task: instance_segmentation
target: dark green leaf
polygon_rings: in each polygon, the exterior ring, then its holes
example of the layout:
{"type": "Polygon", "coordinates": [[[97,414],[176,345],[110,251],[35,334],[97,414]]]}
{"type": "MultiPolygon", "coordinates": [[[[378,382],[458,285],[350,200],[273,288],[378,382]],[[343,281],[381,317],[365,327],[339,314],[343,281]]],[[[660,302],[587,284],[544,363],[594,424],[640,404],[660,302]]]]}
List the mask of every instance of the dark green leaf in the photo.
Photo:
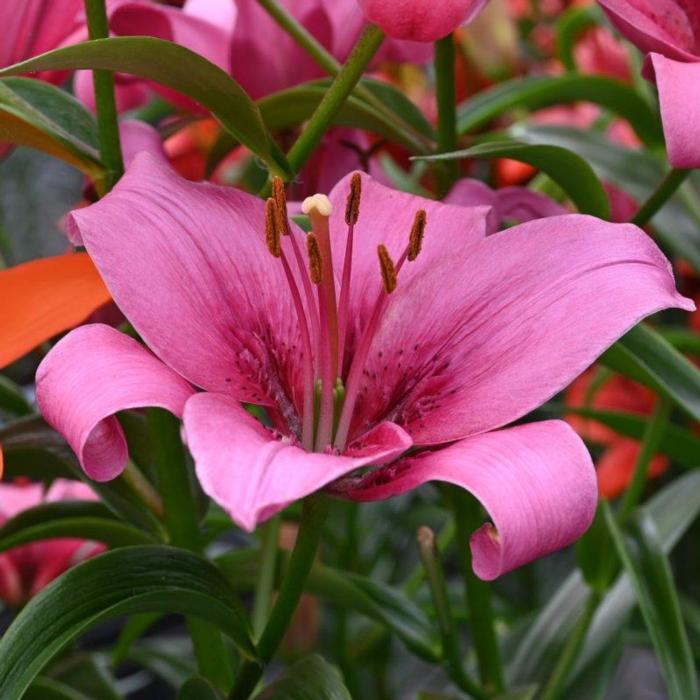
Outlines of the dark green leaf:
{"type": "Polygon", "coordinates": [[[60,660],[50,668],[47,674],[51,679],[70,686],[83,694],[92,700],[122,700],[122,696],[117,690],[114,678],[112,678],[99,658],[87,653],[74,653],[60,660]]]}
{"type": "Polygon", "coordinates": [[[81,501],[63,501],[43,504],[26,510],[4,524],[0,529],[0,552],[31,542],[59,538],[74,538],[101,541],[112,548],[143,544],[155,544],[156,540],[142,531],[113,517],[109,510],[102,503],[81,501]]]}
{"type": "Polygon", "coordinates": [[[339,673],[335,668],[318,655],[313,655],[299,661],[282,673],[278,679],[261,693],[255,696],[255,700],[352,700],[350,693],[345,686],[339,673]]]}
{"type": "Polygon", "coordinates": [[[279,174],[288,174],[289,170],[283,155],[273,142],[263,123],[258,109],[238,83],[225,72],[199,55],[179,45],[158,38],[141,37],[116,37],[85,42],[52,51],[1,70],[0,75],[4,76],[21,74],[39,70],[103,69],[123,72],[156,82],[190,97],[209,110],[233,136],[266,162],[271,170],[279,174]]]}
{"type": "MultiPolygon", "coordinates": [[[[546,679],[559,652],[590,592],[580,573],[576,571],[559,586],[556,593],[538,615],[526,626],[525,633],[506,641],[505,656],[508,660],[507,676],[510,683],[515,685],[546,679]]],[[[665,553],[670,552],[700,513],[700,472],[693,471],[675,480],[647,502],[641,509],[655,521],[665,553]]],[[[606,597],[596,613],[584,646],[573,672],[572,681],[616,638],[635,605],[635,597],[628,577],[622,574],[606,597]]]]}
{"type": "Polygon", "coordinates": [[[31,406],[24,396],[20,387],[7,377],[0,373],[0,410],[15,416],[22,416],[30,414],[33,411],[31,406]]]}
{"type": "Polygon", "coordinates": [[[231,637],[245,654],[253,656],[255,652],[250,636],[249,626],[234,592],[218,570],[205,560],[191,553],[165,546],[147,546],[118,549],[92,559],[68,571],[31,600],[18,616],[0,641],[0,696],[5,700],[18,700],[47,662],[67,644],[101,621],[122,615],[146,612],[167,612],[198,616],[214,624],[231,637]]]}
{"type": "Polygon", "coordinates": [[[22,696],[22,700],[94,700],[65,684],[48,678],[38,678],[27,690],[25,694],[22,696]]]}
{"type": "Polygon", "coordinates": [[[621,560],[635,590],[636,597],[661,666],[670,700],[696,700],[700,697],[692,653],[681,615],[679,603],[669,562],[663,550],[656,526],[648,514],[642,514],[631,524],[632,536],[626,537],[622,532],[608,503],[604,501],[603,506],[607,525],[621,560]]]}
{"type": "Polygon", "coordinates": [[[430,161],[483,158],[509,158],[527,163],[543,171],[565,191],[581,212],[607,219],[609,212],[608,197],[602,185],[589,165],[575,153],[559,146],[543,145],[533,145],[512,141],[500,141],[481,144],[471,148],[450,153],[421,157],[420,159],[430,161]]]}
{"type": "Polygon", "coordinates": [[[459,110],[457,126],[461,135],[484,126],[506,112],[515,109],[528,108],[534,110],[556,104],[584,101],[595,103],[628,120],[643,142],[652,145],[663,144],[663,138],[659,121],[648,105],[633,89],[618,81],[604,76],[589,76],[572,74],[561,76],[546,76],[520,77],[501,83],[472,97],[459,110]]]}
{"type": "MultiPolygon", "coordinates": [[[[672,424],[666,425],[660,446],[660,452],[666,455],[683,466],[690,467],[700,466],[700,438],[688,430],[672,424]]],[[[646,429],[647,417],[639,414],[591,409],[576,409],[566,408],[568,413],[592,419],[612,429],[621,435],[637,440],[641,440],[646,429]]]]}
{"type": "Polygon", "coordinates": [[[574,47],[581,34],[587,29],[600,24],[601,14],[599,8],[595,6],[585,6],[583,7],[573,7],[564,12],[556,23],[557,51],[560,59],[567,70],[572,71],[576,69],[574,53],[574,47]]]}
{"type": "Polygon", "coordinates": [[[68,93],[46,82],[23,78],[9,78],[0,81],[0,142],[31,147],[61,159],[97,180],[101,178],[102,168],[99,158],[95,120],[89,111],[68,93]]]}
{"type": "MultiPolygon", "coordinates": [[[[361,576],[315,563],[306,584],[306,591],[330,602],[356,611],[381,624],[395,634],[409,649],[422,658],[433,661],[437,658],[439,649],[432,627],[421,609],[396,589],[361,576]]],[[[256,582],[259,554],[256,550],[240,550],[226,554],[217,559],[217,563],[237,589],[244,591],[252,590],[256,582]]]]}
{"type": "Polygon", "coordinates": [[[131,616],[127,621],[121,631],[117,640],[113,646],[111,660],[112,665],[116,667],[124,661],[132,646],[150,627],[162,618],[161,613],[145,613],[137,615],[131,616]]]}
{"type": "Polygon", "coordinates": [[[662,393],[675,402],[696,420],[700,420],[700,371],[658,333],[645,324],[640,324],[626,334],[601,357],[601,361],[607,366],[662,393]]]}
{"type": "MultiPolygon", "coordinates": [[[[603,135],[590,130],[582,131],[568,127],[518,124],[509,130],[515,139],[535,144],[546,143],[563,147],[573,151],[586,160],[601,180],[617,186],[641,203],[645,201],[657,187],[668,169],[668,165],[645,151],[628,149],[613,143],[603,135]]],[[[652,221],[658,240],[675,254],[690,262],[696,270],[700,271],[700,226],[698,219],[677,194],[659,212],[652,221]]]]}
{"type": "Polygon", "coordinates": [[[595,518],[590,528],[575,545],[576,556],[578,565],[588,586],[593,590],[603,593],[610,579],[612,565],[615,563],[611,555],[610,541],[604,516],[599,506],[595,518]]]}
{"type": "Polygon", "coordinates": [[[206,679],[200,678],[191,678],[183,685],[178,694],[177,700],[223,700],[223,696],[206,679]]]}

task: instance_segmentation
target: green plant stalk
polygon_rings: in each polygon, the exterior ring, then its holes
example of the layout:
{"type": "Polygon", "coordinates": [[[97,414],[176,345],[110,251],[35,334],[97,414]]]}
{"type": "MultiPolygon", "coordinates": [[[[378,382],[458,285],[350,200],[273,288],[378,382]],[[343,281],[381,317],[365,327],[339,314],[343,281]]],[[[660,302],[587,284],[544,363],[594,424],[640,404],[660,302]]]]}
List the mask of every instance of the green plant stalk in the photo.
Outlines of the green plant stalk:
{"type": "Polygon", "coordinates": [[[459,639],[455,625],[455,619],[451,609],[445,578],[439,552],[436,545],[434,533],[428,527],[421,527],[418,531],[417,539],[419,552],[425,571],[438,622],[441,640],[443,659],[449,676],[457,686],[475,698],[482,698],[486,697],[482,689],[478,687],[465,671],[459,646],[459,639]]]}
{"type": "MultiPolygon", "coordinates": [[[[112,71],[94,70],[93,75],[98,132],[101,160],[105,170],[105,183],[95,183],[96,189],[101,190],[100,194],[105,194],[110,191],[123,174],[124,168],[121,147],[114,86],[114,77],[112,71]]],[[[85,0],[85,6],[89,36],[89,40],[102,39],[109,37],[109,31],[105,0],[85,0]]]]}
{"type": "Polygon", "coordinates": [[[451,487],[450,492],[456,527],[456,541],[465,583],[465,592],[470,619],[472,635],[482,682],[489,693],[501,692],[504,688],[504,680],[501,656],[496,633],[490,589],[489,584],[478,578],[473,572],[471,552],[469,546],[469,540],[472,532],[482,524],[482,513],[478,502],[466,492],[457,487],[451,487]]]}
{"type": "MultiPolygon", "coordinates": [[[[435,42],[435,55],[434,62],[438,113],[437,134],[437,153],[448,153],[457,150],[458,143],[456,105],[455,76],[455,48],[453,35],[451,34],[435,42]]],[[[437,165],[442,166],[438,176],[440,189],[439,196],[444,196],[459,177],[459,160],[450,160],[437,165]]]]}
{"type": "Polygon", "coordinates": [[[383,42],[384,34],[379,28],[373,25],[367,25],[346,62],[329,87],[322,100],[308,122],[306,127],[288,153],[288,162],[296,174],[306,162],[314,150],[319,144],[323,136],[362,76],[365,69],[383,42]]]}
{"type": "Polygon", "coordinates": [[[247,700],[262,677],[265,668],[275,655],[294,614],[312,566],[321,538],[323,526],[329,507],[329,501],[324,494],[315,494],[305,499],[296,542],[280,586],[278,596],[262,635],[257,645],[258,659],[254,661],[247,661],[241,668],[233,688],[229,696],[229,700],[247,700]]]}
{"type": "Polygon", "coordinates": [[[654,411],[647,424],[631,481],[625,492],[617,515],[618,523],[622,526],[639,502],[645,487],[651,462],[658,449],[667,426],[671,409],[671,402],[666,397],[660,396],[654,411]]]}
{"type": "Polygon", "coordinates": [[[261,562],[255,589],[255,594],[252,615],[253,628],[256,639],[262,634],[270,611],[274,588],[278,547],[278,541],[281,522],[281,517],[277,515],[271,519],[260,528],[261,548],[261,562]]]}
{"type": "Polygon", "coordinates": [[[591,592],[586,602],[584,609],[575,626],[565,643],[556,665],[547,683],[538,700],[557,700],[564,689],[572,668],[585,641],[588,630],[596,612],[601,596],[599,592],[591,592]]]}
{"type": "MultiPolygon", "coordinates": [[[[180,421],[165,409],[153,408],[147,411],[148,424],[154,441],[160,492],[164,504],[166,527],[173,545],[196,552],[202,552],[195,505],[191,489],[190,478],[180,434],[180,421]]],[[[224,691],[231,687],[233,680],[232,670],[229,661],[229,654],[220,632],[207,623],[195,617],[187,619],[187,623],[200,673],[224,691]]]]}
{"type": "Polygon", "coordinates": [[[632,219],[631,223],[641,226],[646,225],[673,195],[690,174],[691,170],[677,169],[669,171],[657,188],[641,207],[632,219]]]}

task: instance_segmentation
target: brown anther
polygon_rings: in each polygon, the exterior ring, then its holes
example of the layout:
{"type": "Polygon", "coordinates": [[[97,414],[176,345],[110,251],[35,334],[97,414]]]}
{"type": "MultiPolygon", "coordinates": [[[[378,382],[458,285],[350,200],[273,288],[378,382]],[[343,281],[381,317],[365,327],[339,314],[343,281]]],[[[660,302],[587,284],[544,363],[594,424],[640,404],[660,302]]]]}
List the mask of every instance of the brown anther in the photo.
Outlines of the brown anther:
{"type": "Polygon", "coordinates": [[[362,184],[362,179],[359,172],[355,172],[351,179],[350,191],[348,195],[346,203],[345,218],[346,223],[348,226],[356,224],[359,217],[359,212],[362,184]]]}
{"type": "Polygon", "coordinates": [[[427,215],[425,210],[420,210],[416,212],[409,239],[408,256],[408,261],[414,261],[418,256],[421,251],[427,223],[427,215]]]}
{"type": "Polygon", "coordinates": [[[270,198],[266,200],[265,215],[265,239],[268,249],[272,255],[279,258],[281,254],[280,237],[280,230],[277,224],[277,207],[274,199],[270,198]]]}
{"type": "Polygon", "coordinates": [[[307,234],[307,249],[309,261],[309,267],[311,280],[315,284],[321,284],[322,280],[322,258],[318,240],[314,233],[307,234]]]}
{"type": "Polygon", "coordinates": [[[273,177],[272,188],[272,193],[276,206],[276,218],[278,229],[281,235],[290,235],[287,207],[287,203],[284,183],[280,177],[273,177]]]}
{"type": "Polygon", "coordinates": [[[382,277],[385,289],[388,294],[390,294],[396,289],[397,283],[397,275],[395,266],[386,248],[383,244],[380,244],[377,249],[382,277]]]}

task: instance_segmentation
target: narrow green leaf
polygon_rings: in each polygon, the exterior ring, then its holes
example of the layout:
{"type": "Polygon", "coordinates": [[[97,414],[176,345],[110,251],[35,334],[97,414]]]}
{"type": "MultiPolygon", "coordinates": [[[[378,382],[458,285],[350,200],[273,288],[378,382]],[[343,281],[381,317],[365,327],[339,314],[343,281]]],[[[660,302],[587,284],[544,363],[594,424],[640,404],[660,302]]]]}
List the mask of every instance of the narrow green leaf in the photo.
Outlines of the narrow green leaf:
{"type": "Polygon", "coordinates": [[[254,656],[255,652],[247,622],[234,592],[218,570],[204,559],[186,551],[164,546],[144,546],[118,549],[92,559],[68,571],[36,596],[20,613],[0,641],[0,696],[5,700],[18,700],[47,662],[70,642],[98,623],[121,615],[148,612],[167,612],[198,616],[214,624],[231,637],[245,655],[254,656]]]}
{"type": "Polygon", "coordinates": [[[681,614],[670,565],[662,547],[657,529],[649,515],[642,514],[631,524],[632,536],[626,537],[618,525],[609,503],[603,502],[606,523],[624,567],[632,582],[639,605],[661,666],[670,700],[696,700],[700,697],[693,657],[681,614]]]}
{"type": "Polygon", "coordinates": [[[645,324],[639,324],[602,355],[601,360],[605,365],[662,393],[672,400],[687,412],[693,418],[700,421],[700,371],[657,332],[645,324]]]}
{"type": "Polygon", "coordinates": [[[22,696],[22,700],[94,700],[65,684],[48,678],[38,678],[27,690],[25,694],[22,696]]]}
{"type": "Polygon", "coordinates": [[[553,105],[583,101],[595,103],[629,121],[642,141],[649,145],[658,145],[664,142],[658,119],[649,106],[633,89],[617,80],[602,76],[590,76],[571,74],[560,76],[546,76],[520,77],[501,83],[472,97],[460,107],[458,114],[458,130],[461,135],[482,127],[510,110],[527,108],[533,110],[553,105]]]}
{"type": "Polygon", "coordinates": [[[343,683],[339,672],[331,665],[318,655],[313,655],[299,661],[284,671],[278,679],[261,693],[255,696],[255,700],[352,700],[351,695],[343,683]]]}
{"type": "Polygon", "coordinates": [[[7,78],[0,81],[0,142],[31,147],[57,157],[96,179],[101,178],[102,170],[97,146],[95,120],[89,111],[67,92],[48,83],[27,78],[7,78]]]}
{"type": "Polygon", "coordinates": [[[4,375],[0,374],[0,410],[14,416],[24,416],[32,413],[32,407],[22,393],[21,387],[4,375]]]}
{"type": "Polygon", "coordinates": [[[111,660],[111,664],[116,667],[120,665],[126,658],[132,646],[138,639],[142,637],[149,628],[162,618],[162,614],[158,613],[144,613],[131,616],[125,624],[112,648],[111,660]]]}
{"type": "MultiPolygon", "coordinates": [[[[660,452],[666,455],[684,467],[695,467],[700,466],[700,438],[688,430],[672,424],[667,424],[660,445],[660,452]]],[[[592,419],[612,429],[621,435],[637,440],[643,437],[647,422],[647,416],[633,413],[592,409],[574,409],[566,407],[568,413],[592,419]]]]}
{"type": "Polygon", "coordinates": [[[223,700],[223,696],[204,678],[190,678],[181,688],[177,696],[177,700],[223,700]]]}
{"type": "Polygon", "coordinates": [[[500,141],[481,144],[468,149],[431,156],[422,156],[417,159],[429,161],[438,161],[460,159],[491,158],[509,158],[527,163],[543,171],[563,189],[581,212],[608,219],[609,211],[609,204],[607,195],[602,185],[589,165],[576,154],[561,147],[548,145],[531,145],[514,141],[500,141]]]}
{"type": "Polygon", "coordinates": [[[587,29],[599,25],[601,18],[600,9],[595,6],[585,6],[583,7],[573,7],[564,12],[556,23],[557,51],[560,59],[568,71],[574,71],[576,67],[574,52],[574,47],[581,34],[587,29]]]}
{"type": "Polygon", "coordinates": [[[265,127],[258,109],[240,85],[224,71],[197,54],[177,44],[156,38],[139,36],[135,37],[116,37],[85,42],[52,51],[0,70],[0,76],[16,75],[41,70],[99,69],[123,72],[153,81],[188,96],[209,110],[233,136],[267,163],[271,170],[279,174],[288,174],[289,170],[283,155],[275,145],[265,127]]]}
{"type": "Polygon", "coordinates": [[[115,679],[109,674],[103,661],[96,655],[83,652],[77,652],[60,659],[48,670],[47,674],[51,679],[67,685],[83,694],[91,700],[122,700],[122,697],[116,686],[115,679]]]}

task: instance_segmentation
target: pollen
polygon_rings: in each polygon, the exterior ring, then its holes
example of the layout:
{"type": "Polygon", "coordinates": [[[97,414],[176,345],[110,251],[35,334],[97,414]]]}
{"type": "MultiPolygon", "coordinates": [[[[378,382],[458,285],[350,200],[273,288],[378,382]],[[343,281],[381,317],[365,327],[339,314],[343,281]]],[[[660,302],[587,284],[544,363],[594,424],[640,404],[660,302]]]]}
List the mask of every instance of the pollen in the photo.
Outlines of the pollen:
{"type": "Polygon", "coordinates": [[[355,172],[351,179],[350,191],[347,198],[345,216],[345,221],[348,226],[356,224],[359,217],[359,209],[361,196],[362,180],[360,173],[355,172]]]}
{"type": "Polygon", "coordinates": [[[281,254],[280,239],[280,230],[278,226],[278,216],[277,207],[274,199],[270,198],[266,200],[265,215],[265,239],[268,249],[272,255],[279,258],[281,254]]]}
{"type": "Polygon", "coordinates": [[[391,294],[396,288],[397,284],[397,274],[395,266],[386,248],[382,243],[377,248],[380,265],[381,273],[385,289],[387,294],[391,294]]]}
{"type": "Polygon", "coordinates": [[[410,234],[408,252],[408,261],[414,261],[421,252],[427,223],[427,215],[425,210],[419,210],[416,213],[410,234]]]}
{"type": "Polygon", "coordinates": [[[324,217],[329,217],[332,212],[332,206],[330,201],[326,195],[320,194],[316,194],[305,199],[302,204],[302,213],[311,216],[315,214],[324,217]]]}
{"type": "Polygon", "coordinates": [[[322,271],[322,259],[319,245],[317,237],[312,233],[307,235],[307,249],[309,261],[309,270],[311,279],[314,284],[321,284],[323,278],[322,271]]]}
{"type": "Polygon", "coordinates": [[[290,235],[287,207],[287,201],[285,191],[285,187],[282,179],[274,176],[272,186],[272,195],[276,205],[276,218],[278,229],[282,235],[290,235]]]}

